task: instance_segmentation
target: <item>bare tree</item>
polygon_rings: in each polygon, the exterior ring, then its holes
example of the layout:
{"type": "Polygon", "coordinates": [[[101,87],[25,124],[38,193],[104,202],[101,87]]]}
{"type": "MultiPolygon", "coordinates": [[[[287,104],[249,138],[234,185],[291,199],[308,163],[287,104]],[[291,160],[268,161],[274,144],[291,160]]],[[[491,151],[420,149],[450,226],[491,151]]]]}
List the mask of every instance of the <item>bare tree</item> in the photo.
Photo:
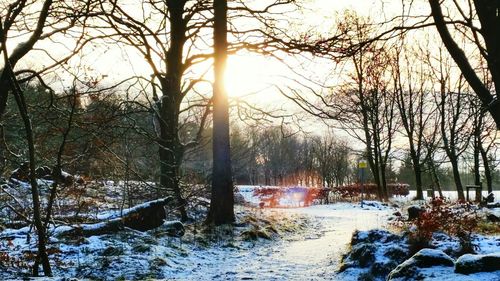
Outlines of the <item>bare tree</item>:
{"type": "Polygon", "coordinates": [[[330,119],[340,123],[342,128],[346,130],[349,134],[364,143],[366,147],[366,157],[378,189],[378,197],[382,200],[388,197],[387,190],[386,173],[391,155],[393,141],[398,125],[394,90],[390,87],[392,83],[386,79],[389,71],[389,57],[386,51],[387,46],[382,43],[369,39],[375,32],[374,25],[369,23],[369,20],[350,12],[337,22],[339,33],[344,35],[342,41],[345,46],[344,54],[333,62],[338,63],[343,62],[343,67],[352,70],[349,74],[348,81],[340,87],[333,90],[327,95],[309,86],[299,83],[307,91],[318,100],[312,100],[304,95],[302,90],[290,89],[289,93],[280,90],[282,94],[289,98],[308,113],[323,119],[330,119]],[[355,51],[350,50],[352,46],[357,46],[355,51]]]}
{"type": "Polygon", "coordinates": [[[452,167],[453,175],[459,199],[465,200],[464,192],[458,164],[459,158],[466,150],[472,134],[469,130],[471,126],[468,121],[469,108],[466,103],[467,99],[466,87],[461,76],[455,84],[452,84],[452,80],[447,62],[441,51],[438,58],[439,67],[435,75],[440,88],[439,92],[435,93],[435,102],[437,103],[440,116],[439,121],[443,148],[452,167]]]}
{"type": "MultiPolygon", "coordinates": [[[[422,61],[426,54],[423,48],[417,48],[414,52],[409,48],[402,48],[394,53],[393,73],[394,85],[396,92],[396,99],[403,130],[402,130],[408,141],[408,146],[409,154],[415,177],[416,190],[417,192],[416,199],[423,200],[423,189],[422,176],[425,169],[425,160],[433,157],[425,154],[432,152],[432,149],[426,149],[426,139],[433,139],[428,137],[430,135],[435,135],[436,131],[432,130],[432,124],[438,122],[436,115],[437,108],[432,98],[432,85],[428,85],[430,81],[427,67],[424,62],[415,64],[414,61],[422,61]]],[[[404,40],[400,44],[407,44],[404,40]]],[[[428,142],[429,146],[434,142],[428,142]]]]}
{"type": "Polygon", "coordinates": [[[182,220],[187,220],[186,203],[180,185],[180,166],[186,150],[198,144],[209,112],[208,99],[202,99],[201,104],[191,105],[184,109],[183,103],[188,92],[192,91],[198,83],[205,82],[201,77],[186,77],[186,73],[190,72],[192,66],[211,57],[212,53],[203,53],[203,48],[207,48],[200,38],[210,26],[211,22],[209,15],[210,1],[190,1],[186,0],[178,1],[169,0],[161,3],[149,0],[131,7],[117,1],[101,1],[101,7],[105,14],[104,21],[113,29],[112,33],[103,32],[108,36],[136,49],[142,55],[152,71],[151,88],[154,103],[153,108],[156,121],[158,135],[156,140],[159,146],[160,170],[160,186],[165,192],[174,194],[180,214],[182,220]],[[179,136],[182,123],[179,117],[182,113],[201,106],[206,108],[198,130],[191,138],[183,142],[179,136]],[[132,11],[138,8],[152,13],[137,14],[132,11]],[[157,94],[158,89],[162,95],[157,94]]]}
{"type": "Polygon", "coordinates": [[[323,136],[313,139],[313,152],[314,150],[313,158],[317,164],[317,170],[322,179],[322,186],[327,187],[340,186],[344,184],[348,174],[349,168],[349,160],[348,160],[350,149],[346,142],[337,139],[330,133],[323,136]]]}
{"type": "Polygon", "coordinates": [[[233,186],[231,168],[230,142],[229,135],[229,108],[227,95],[224,84],[224,76],[227,59],[227,0],[214,0],[214,77],[213,110],[213,162],[212,183],[211,202],[207,222],[217,225],[228,224],[233,223],[235,219],[234,210],[234,201],[233,186]]]}
{"type": "Polygon", "coordinates": [[[498,31],[500,28],[500,23],[498,20],[498,12],[500,8],[500,3],[497,1],[482,0],[461,2],[457,1],[449,1],[429,0],[435,25],[444,45],[462,73],[465,79],[481,101],[484,109],[488,110],[495,121],[497,128],[500,128],[500,104],[499,100],[500,78],[500,70],[499,66],[500,56],[500,35],[498,31]],[[493,81],[495,91],[490,90],[487,85],[487,81],[481,79],[466,53],[457,43],[450,30],[449,26],[453,26],[453,28],[458,30],[459,34],[463,34],[471,39],[472,43],[487,63],[488,69],[493,81]],[[450,14],[446,15],[443,12],[443,6],[447,10],[451,10],[450,14]],[[480,27],[475,25],[480,22],[480,27]]]}
{"type": "Polygon", "coordinates": [[[29,180],[31,187],[31,191],[33,203],[33,214],[34,224],[37,230],[38,244],[38,251],[35,264],[33,268],[33,275],[38,277],[38,266],[41,261],[45,276],[52,276],[52,272],[46,248],[46,230],[42,222],[40,207],[40,202],[38,186],[36,175],[36,164],[34,140],[32,123],[24,97],[23,92],[17,80],[12,66],[9,61],[6,42],[2,41],[1,47],[3,52],[4,60],[4,67],[2,75],[5,75],[9,87],[14,95],[20,114],[22,118],[26,135],[26,139],[28,144],[29,158],[29,180]]]}
{"type": "MultiPolygon", "coordinates": [[[[7,55],[8,59],[19,82],[23,83],[34,78],[38,79],[41,84],[46,84],[43,80],[48,76],[53,76],[52,70],[59,68],[64,68],[63,63],[67,62],[84,48],[94,37],[88,36],[86,31],[88,19],[96,15],[94,11],[94,0],[69,2],[58,0],[46,0],[42,1],[24,0],[22,1],[1,1],[0,6],[0,40],[5,44],[14,45],[7,55]],[[56,48],[36,47],[48,41],[55,46],[65,46],[56,48]],[[41,64],[30,59],[35,55],[46,63],[41,64]]],[[[0,70],[0,123],[3,123],[3,115],[6,109],[9,93],[13,91],[9,83],[9,78],[4,65],[0,70]]],[[[5,157],[4,152],[8,150],[2,141],[0,147],[0,173],[5,167],[5,157]]]]}
{"type": "Polygon", "coordinates": [[[491,193],[493,189],[492,166],[490,154],[496,146],[494,141],[497,135],[497,130],[495,130],[495,125],[494,120],[487,115],[485,111],[481,109],[480,102],[476,96],[468,96],[471,107],[472,131],[473,135],[471,139],[473,152],[474,182],[475,185],[482,185],[481,176],[481,165],[483,168],[488,193],[491,193]]]}

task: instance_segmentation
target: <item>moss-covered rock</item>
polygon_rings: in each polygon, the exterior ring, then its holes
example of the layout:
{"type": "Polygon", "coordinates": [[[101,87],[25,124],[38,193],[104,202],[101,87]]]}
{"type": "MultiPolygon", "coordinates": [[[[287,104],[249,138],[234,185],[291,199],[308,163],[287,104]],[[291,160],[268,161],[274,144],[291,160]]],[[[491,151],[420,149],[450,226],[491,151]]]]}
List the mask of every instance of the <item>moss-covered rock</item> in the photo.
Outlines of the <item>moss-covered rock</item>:
{"type": "Polygon", "coordinates": [[[469,274],[479,272],[485,272],[500,271],[500,252],[495,253],[484,255],[480,255],[466,254],[460,257],[457,261],[455,267],[455,272],[465,274],[469,274]]]}
{"type": "Polygon", "coordinates": [[[454,266],[454,260],[442,251],[434,249],[430,249],[426,248],[421,250],[414,255],[409,259],[404,262],[391,271],[388,277],[388,280],[394,280],[392,279],[403,280],[418,280],[421,276],[418,268],[426,268],[434,266],[447,266],[451,267],[454,266]]]}

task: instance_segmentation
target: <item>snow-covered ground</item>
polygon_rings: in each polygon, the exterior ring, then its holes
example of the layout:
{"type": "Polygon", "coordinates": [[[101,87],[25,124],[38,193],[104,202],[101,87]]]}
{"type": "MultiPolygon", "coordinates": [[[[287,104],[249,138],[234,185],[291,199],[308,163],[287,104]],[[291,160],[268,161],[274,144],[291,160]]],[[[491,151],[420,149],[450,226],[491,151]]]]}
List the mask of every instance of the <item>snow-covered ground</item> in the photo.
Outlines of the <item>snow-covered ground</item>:
{"type": "MultiPolygon", "coordinates": [[[[246,201],[257,206],[260,201],[259,198],[254,196],[253,193],[258,186],[244,185],[237,186],[240,193],[246,201]]],[[[411,189],[409,195],[405,196],[395,196],[391,201],[398,202],[407,202],[411,200],[416,197],[416,191],[411,189]]],[[[444,197],[455,201],[458,197],[458,193],[455,191],[443,191],[444,197]]],[[[293,198],[288,198],[287,197],[280,199],[283,205],[293,205],[293,198]]],[[[500,190],[493,191],[495,200],[498,201],[500,200],[500,190]]],[[[469,196],[472,201],[475,197],[475,190],[470,190],[469,196]]],[[[481,194],[483,198],[489,195],[487,191],[483,190],[481,194]]],[[[428,199],[426,191],[423,196],[428,199]]],[[[437,197],[438,193],[436,190],[435,194],[437,197]]],[[[276,187],[271,186],[272,189],[276,187]]]]}
{"type": "MultiPolygon", "coordinates": [[[[301,224],[307,223],[300,234],[289,233],[282,235],[284,239],[272,240],[245,241],[221,240],[209,246],[195,240],[183,243],[178,239],[161,237],[157,231],[146,233],[130,232],[119,235],[91,237],[77,243],[58,242],[54,240],[53,247],[57,246],[61,253],[57,255],[60,266],[57,275],[81,278],[103,278],[107,280],[114,280],[118,278],[132,279],[155,278],[165,278],[178,280],[335,280],[335,272],[338,268],[340,257],[345,250],[355,229],[367,229],[384,226],[390,209],[376,204],[362,209],[358,204],[339,203],[334,205],[319,205],[306,208],[267,210],[254,209],[255,212],[271,212],[273,217],[296,218],[292,223],[301,224]]],[[[33,239],[28,246],[25,237],[20,236],[10,241],[10,246],[1,243],[1,247],[8,247],[13,252],[22,252],[35,247],[33,239]]],[[[8,273],[0,273],[0,279],[8,278],[8,273]]]]}
{"type": "MultiPolygon", "coordinates": [[[[143,233],[135,231],[129,231],[113,235],[96,236],[76,241],[66,241],[54,239],[49,247],[58,250],[52,257],[52,262],[57,263],[56,276],[111,280],[124,279],[213,280],[358,280],[356,275],[338,275],[341,257],[347,251],[354,230],[367,230],[375,228],[385,228],[387,224],[387,217],[396,210],[376,202],[366,201],[363,207],[358,203],[337,203],[329,205],[317,205],[304,208],[262,209],[254,208],[237,208],[240,217],[252,212],[262,217],[271,216],[278,220],[282,218],[292,224],[300,226],[297,233],[279,233],[282,239],[249,241],[227,237],[214,241],[206,241],[200,231],[191,233],[182,239],[166,237],[161,228],[156,230],[143,233]]],[[[29,250],[35,249],[34,234],[28,242],[25,235],[14,236],[9,240],[0,240],[0,252],[4,251],[21,256],[29,250]]],[[[488,252],[500,252],[500,237],[480,241],[488,252]]],[[[258,205],[259,199],[252,196],[253,188],[249,187],[239,188],[244,198],[250,202],[258,205]]],[[[15,273],[4,271],[0,266],[0,281],[13,277],[15,273]]]]}
{"type": "MultiPolygon", "coordinates": [[[[410,200],[416,197],[416,191],[414,190],[410,190],[410,194],[408,196],[404,197],[397,197],[393,198],[397,201],[401,201],[410,200]]],[[[443,191],[443,196],[450,199],[455,200],[458,198],[458,193],[455,191],[443,191]]],[[[493,192],[495,200],[498,201],[500,200],[500,191],[498,190],[494,190],[493,192]]],[[[474,190],[470,190],[469,196],[472,201],[475,197],[475,192],[474,190]]],[[[486,197],[488,194],[488,192],[484,190],[481,193],[482,197],[486,197]]],[[[437,196],[439,192],[435,191],[435,195],[437,196]]],[[[424,196],[426,196],[427,195],[425,191],[424,192],[424,196]]],[[[466,194],[465,190],[464,193],[466,194]]]]}

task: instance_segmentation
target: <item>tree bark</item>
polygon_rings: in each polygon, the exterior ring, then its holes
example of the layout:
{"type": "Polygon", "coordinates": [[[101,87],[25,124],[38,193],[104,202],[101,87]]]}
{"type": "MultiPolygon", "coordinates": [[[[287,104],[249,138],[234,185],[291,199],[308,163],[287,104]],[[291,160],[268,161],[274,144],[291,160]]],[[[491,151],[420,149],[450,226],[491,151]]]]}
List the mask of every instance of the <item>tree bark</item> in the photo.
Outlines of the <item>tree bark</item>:
{"type": "MultiPolygon", "coordinates": [[[[446,24],[439,0],[429,0],[433,18],[437,29],[444,44],[449,53],[461,71],[468,83],[482,102],[483,106],[489,111],[497,126],[500,130],[500,103],[498,99],[498,93],[495,98],[478,76],[466,56],[464,52],[454,40],[450,33],[446,24]]],[[[484,39],[488,55],[487,59],[488,63],[488,67],[492,76],[496,90],[500,85],[500,72],[498,66],[500,62],[500,37],[498,34],[498,28],[500,28],[500,23],[496,14],[500,6],[497,1],[481,0],[475,0],[474,3],[481,25],[481,33],[484,39]]]]}
{"type": "MultiPolygon", "coordinates": [[[[49,11],[53,3],[53,0],[45,0],[42,6],[37,20],[37,24],[30,37],[26,41],[19,44],[16,47],[8,58],[11,70],[13,71],[17,63],[28,53],[32,50],[35,44],[41,38],[45,24],[45,23],[49,15],[49,11]]],[[[0,119],[1,121],[6,108],[9,92],[12,91],[11,79],[7,66],[0,70],[0,119]]],[[[0,38],[3,44],[6,44],[8,38],[1,38],[5,37],[8,30],[4,30],[0,26],[0,38]]],[[[24,4],[19,4],[22,2],[18,1],[17,5],[26,5],[24,4]]],[[[20,6],[19,9],[26,8],[20,6]]]]}
{"type": "Polygon", "coordinates": [[[214,83],[213,106],[213,163],[211,203],[209,212],[207,222],[219,225],[233,223],[235,219],[234,212],[234,199],[231,166],[230,150],[229,127],[229,114],[227,94],[224,87],[224,76],[227,57],[227,0],[214,0],[214,83]]]}
{"type": "Polygon", "coordinates": [[[423,196],[422,177],[422,171],[420,163],[420,161],[416,155],[412,155],[413,168],[415,175],[415,181],[417,194],[415,199],[419,200],[423,200],[423,196]]]}
{"type": "Polygon", "coordinates": [[[170,45],[166,55],[166,59],[165,63],[167,67],[165,77],[159,77],[162,91],[162,97],[159,110],[160,137],[159,146],[160,168],[160,185],[175,197],[176,203],[176,209],[179,211],[182,222],[188,220],[188,216],[186,210],[186,201],[183,197],[180,185],[180,167],[184,153],[184,148],[179,139],[179,134],[178,125],[181,102],[183,97],[181,82],[181,78],[183,74],[183,51],[186,38],[186,22],[183,17],[186,0],[168,0],[167,5],[169,13],[170,33],[170,45]]]}
{"type": "Polygon", "coordinates": [[[438,191],[440,197],[443,198],[444,198],[444,194],[443,194],[439,178],[437,172],[437,168],[435,164],[433,159],[431,159],[428,161],[430,172],[431,170],[431,175],[433,179],[434,184],[438,191]]]}
{"type": "MultiPolygon", "coordinates": [[[[31,120],[27,110],[27,106],[23,96],[21,88],[17,82],[10,64],[6,58],[7,65],[5,69],[10,76],[11,82],[10,86],[13,91],[14,96],[19,109],[19,111],[23,121],[26,134],[26,138],[28,145],[29,167],[30,172],[29,179],[33,203],[33,218],[35,226],[37,230],[38,242],[38,252],[33,269],[33,274],[36,278],[38,275],[38,266],[41,261],[45,277],[46,276],[52,276],[52,272],[46,249],[46,232],[41,219],[40,202],[38,186],[36,176],[36,164],[34,140],[31,120]]],[[[5,47],[3,52],[6,53],[5,47]]]]}
{"type": "Polygon", "coordinates": [[[477,138],[477,136],[474,136],[474,147],[473,152],[474,166],[474,183],[475,185],[479,185],[481,184],[480,173],[480,153],[479,148],[480,142],[477,138]]]}
{"type": "Polygon", "coordinates": [[[483,147],[480,147],[480,151],[482,160],[483,160],[484,170],[486,181],[487,186],[488,194],[492,192],[493,192],[492,183],[493,180],[491,170],[489,161],[488,157],[487,152],[483,147]]]}
{"type": "Polygon", "coordinates": [[[458,131],[457,126],[459,121],[459,117],[461,113],[461,108],[460,106],[462,101],[461,97],[461,93],[458,93],[458,97],[456,101],[451,100],[447,101],[446,100],[448,94],[445,90],[444,82],[441,82],[440,103],[440,126],[444,149],[452,167],[453,176],[459,200],[465,200],[465,196],[464,193],[458,165],[459,155],[457,151],[458,140],[457,137],[458,131]],[[456,108],[450,109],[445,104],[450,104],[455,102],[456,108]],[[451,116],[446,115],[447,110],[451,110],[451,116]],[[447,131],[447,122],[449,122],[449,131],[447,131]]]}
{"type": "Polygon", "coordinates": [[[450,157],[450,160],[452,167],[453,176],[457,191],[459,200],[465,200],[464,192],[459,170],[458,165],[458,160],[456,159],[451,159],[450,157]]]}
{"type": "Polygon", "coordinates": [[[176,201],[176,209],[179,211],[182,221],[186,221],[188,217],[185,206],[186,206],[186,202],[182,195],[182,193],[179,182],[180,180],[180,167],[183,155],[183,148],[178,139],[178,112],[176,112],[177,105],[173,103],[165,103],[166,99],[163,99],[161,109],[160,136],[159,150],[160,160],[160,185],[166,189],[167,193],[171,193],[174,197],[176,201]]]}

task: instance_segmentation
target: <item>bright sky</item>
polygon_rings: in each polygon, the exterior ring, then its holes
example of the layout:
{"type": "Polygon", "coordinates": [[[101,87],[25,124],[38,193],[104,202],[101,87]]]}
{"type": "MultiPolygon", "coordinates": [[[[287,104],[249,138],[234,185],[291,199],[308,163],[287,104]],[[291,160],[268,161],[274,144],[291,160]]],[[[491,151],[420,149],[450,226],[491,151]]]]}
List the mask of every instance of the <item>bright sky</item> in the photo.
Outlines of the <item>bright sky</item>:
{"type": "MultiPolygon", "coordinates": [[[[392,17],[401,10],[401,1],[396,1],[380,0],[376,1],[372,0],[360,0],[356,1],[348,0],[308,0],[304,5],[306,9],[302,11],[300,17],[304,21],[297,24],[303,24],[304,28],[311,29],[326,36],[330,33],[335,23],[336,14],[341,13],[346,9],[355,10],[359,15],[372,17],[375,22],[384,21],[388,18],[392,17]]],[[[281,79],[277,76],[289,75],[294,76],[285,66],[269,58],[260,57],[254,54],[247,54],[243,55],[229,57],[226,79],[228,94],[231,96],[241,97],[246,96],[259,96],[254,92],[264,89],[268,89],[269,84],[275,83],[281,79]]],[[[330,73],[331,62],[322,61],[313,65],[306,75],[310,75],[320,79],[330,73]]],[[[277,94],[266,91],[266,94],[258,98],[254,100],[259,103],[265,102],[271,96],[277,94]]],[[[304,63],[312,65],[309,61],[304,63]]],[[[292,63],[292,59],[288,62],[292,63]]]]}
{"type": "MultiPolygon", "coordinates": [[[[247,53],[231,56],[228,61],[226,79],[226,86],[230,97],[244,99],[262,107],[281,108],[288,106],[297,110],[288,100],[280,95],[272,85],[290,83],[283,76],[297,77],[286,65],[270,58],[247,53]]],[[[334,24],[336,14],[340,13],[345,9],[351,9],[364,16],[370,16],[376,21],[382,21],[400,11],[401,1],[387,0],[305,0],[303,5],[306,9],[300,12],[296,25],[306,27],[320,33],[328,34],[334,24]]],[[[107,75],[104,83],[111,84],[124,78],[134,75],[149,77],[151,70],[142,57],[134,50],[125,52],[119,48],[115,48],[111,45],[106,48],[95,47],[86,49],[88,55],[84,57],[83,65],[88,67],[90,75],[107,75]]],[[[333,62],[303,60],[295,58],[286,60],[287,64],[294,65],[302,64],[306,65],[301,71],[304,76],[319,79],[327,79],[333,66],[333,62]]],[[[50,42],[41,42],[36,47],[54,49],[50,42]]],[[[73,60],[72,65],[80,65],[79,61],[73,60]]],[[[299,71],[298,67],[293,67],[295,71],[299,71]]],[[[64,78],[68,83],[71,78],[64,78]]]]}

